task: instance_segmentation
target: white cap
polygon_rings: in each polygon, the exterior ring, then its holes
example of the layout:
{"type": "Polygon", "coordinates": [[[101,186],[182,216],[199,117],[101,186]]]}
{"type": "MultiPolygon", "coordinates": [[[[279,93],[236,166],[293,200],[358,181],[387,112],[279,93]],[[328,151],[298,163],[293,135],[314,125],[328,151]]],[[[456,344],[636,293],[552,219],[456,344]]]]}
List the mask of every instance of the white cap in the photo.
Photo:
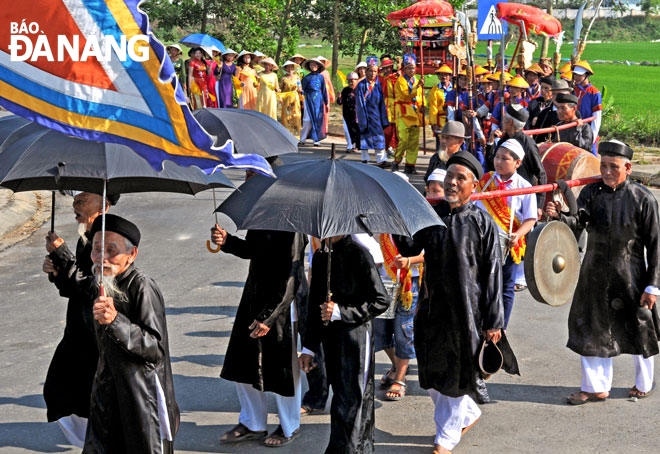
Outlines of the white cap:
{"type": "Polygon", "coordinates": [[[429,176],[427,180],[427,182],[433,181],[444,182],[447,172],[446,170],[438,168],[437,168],[433,170],[433,171],[429,176]]]}
{"type": "Polygon", "coordinates": [[[519,159],[523,159],[525,155],[525,152],[521,144],[517,140],[513,139],[507,139],[501,146],[501,148],[505,148],[515,155],[519,159]]]}
{"type": "Polygon", "coordinates": [[[356,72],[358,68],[367,68],[367,66],[366,62],[359,62],[355,67],[354,71],[355,70],[356,72]]]}

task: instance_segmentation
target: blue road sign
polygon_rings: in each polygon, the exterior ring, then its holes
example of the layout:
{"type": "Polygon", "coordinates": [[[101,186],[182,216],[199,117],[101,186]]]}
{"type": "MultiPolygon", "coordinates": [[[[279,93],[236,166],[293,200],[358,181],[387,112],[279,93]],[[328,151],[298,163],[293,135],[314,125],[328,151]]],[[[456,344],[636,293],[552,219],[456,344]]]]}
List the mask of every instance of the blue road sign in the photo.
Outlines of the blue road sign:
{"type": "Polygon", "coordinates": [[[500,39],[507,31],[507,23],[497,18],[496,4],[501,2],[497,0],[478,0],[478,20],[477,24],[478,40],[500,39]]]}

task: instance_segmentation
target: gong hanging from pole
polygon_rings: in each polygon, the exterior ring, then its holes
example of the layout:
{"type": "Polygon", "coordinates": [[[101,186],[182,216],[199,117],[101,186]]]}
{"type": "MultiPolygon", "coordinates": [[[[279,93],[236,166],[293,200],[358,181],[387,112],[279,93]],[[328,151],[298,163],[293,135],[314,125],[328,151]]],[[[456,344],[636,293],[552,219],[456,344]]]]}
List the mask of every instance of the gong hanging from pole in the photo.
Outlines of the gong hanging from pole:
{"type": "Polygon", "coordinates": [[[571,299],[576,288],[580,269],[578,246],[572,230],[565,224],[558,221],[552,221],[544,224],[539,224],[527,236],[527,245],[524,260],[524,269],[528,288],[533,298],[540,302],[553,306],[561,306],[571,299]]]}

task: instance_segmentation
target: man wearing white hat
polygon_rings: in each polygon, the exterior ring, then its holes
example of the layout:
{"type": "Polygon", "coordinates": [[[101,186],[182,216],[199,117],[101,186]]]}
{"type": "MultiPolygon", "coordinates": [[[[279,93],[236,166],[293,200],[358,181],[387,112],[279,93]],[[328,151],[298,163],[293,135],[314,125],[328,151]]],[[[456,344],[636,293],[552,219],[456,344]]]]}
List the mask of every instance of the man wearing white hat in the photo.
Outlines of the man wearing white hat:
{"type": "MultiPolygon", "coordinates": [[[[501,242],[503,263],[502,269],[503,281],[504,329],[506,329],[512,311],[514,299],[515,271],[515,265],[520,263],[524,255],[526,246],[525,236],[533,227],[537,219],[537,202],[534,194],[526,194],[517,196],[492,198],[480,200],[475,204],[490,214],[498,227],[501,242]]],[[[480,192],[531,187],[531,184],[515,171],[520,167],[525,156],[525,151],[520,143],[514,139],[508,139],[498,149],[494,159],[495,171],[487,173],[480,181],[478,187],[480,192]]]]}

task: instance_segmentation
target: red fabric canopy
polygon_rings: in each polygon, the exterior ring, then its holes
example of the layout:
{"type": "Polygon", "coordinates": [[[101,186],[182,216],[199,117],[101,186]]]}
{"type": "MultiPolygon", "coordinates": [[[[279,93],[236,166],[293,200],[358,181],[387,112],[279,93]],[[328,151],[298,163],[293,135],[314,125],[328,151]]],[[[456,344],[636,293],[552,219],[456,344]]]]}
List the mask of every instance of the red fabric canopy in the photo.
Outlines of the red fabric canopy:
{"type": "Polygon", "coordinates": [[[513,3],[501,2],[496,5],[498,18],[516,25],[520,25],[520,20],[524,22],[527,33],[544,34],[552,36],[559,35],[562,31],[562,27],[560,21],[539,8],[528,5],[513,3]]]}
{"type": "Polygon", "coordinates": [[[401,10],[388,14],[387,19],[393,26],[399,26],[409,24],[410,20],[418,21],[423,25],[431,25],[437,23],[445,23],[450,22],[454,16],[454,10],[451,4],[443,0],[420,0],[412,5],[401,10]]]}

